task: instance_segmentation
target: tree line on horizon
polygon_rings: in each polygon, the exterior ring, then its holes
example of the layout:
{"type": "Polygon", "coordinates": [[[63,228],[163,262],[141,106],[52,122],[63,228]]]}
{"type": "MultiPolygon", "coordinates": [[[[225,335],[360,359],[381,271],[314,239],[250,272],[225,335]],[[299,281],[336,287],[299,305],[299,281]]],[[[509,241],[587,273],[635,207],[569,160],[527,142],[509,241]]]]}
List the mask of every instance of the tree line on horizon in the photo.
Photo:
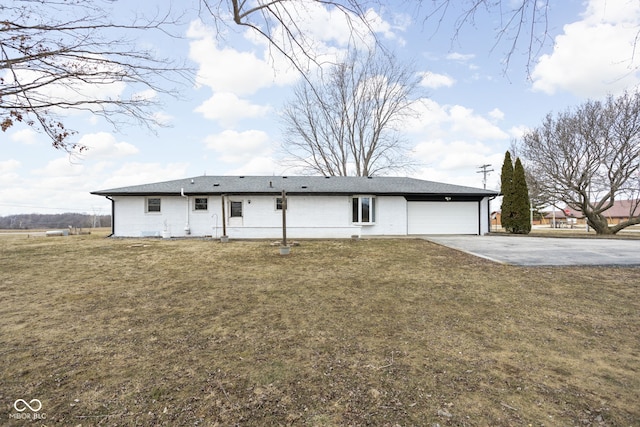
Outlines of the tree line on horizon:
{"type": "Polygon", "coordinates": [[[96,215],[80,213],[61,213],[59,214],[20,214],[4,216],[0,216],[0,229],[8,229],[12,230],[19,229],[66,228],[86,228],[107,227],[111,227],[111,215],[96,215]]]}

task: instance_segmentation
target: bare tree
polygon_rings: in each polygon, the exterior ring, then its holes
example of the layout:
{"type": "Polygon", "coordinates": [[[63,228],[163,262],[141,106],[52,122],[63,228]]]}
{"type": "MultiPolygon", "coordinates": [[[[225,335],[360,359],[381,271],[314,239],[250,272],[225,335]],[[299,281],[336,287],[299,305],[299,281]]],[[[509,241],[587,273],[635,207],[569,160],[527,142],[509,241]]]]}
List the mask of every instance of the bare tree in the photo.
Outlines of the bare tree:
{"type": "Polygon", "coordinates": [[[370,13],[370,6],[380,6],[383,2],[375,0],[259,0],[248,2],[244,0],[200,0],[203,8],[216,24],[227,24],[230,17],[236,25],[249,28],[263,37],[274,49],[288,58],[294,67],[305,77],[311,64],[319,65],[324,52],[318,52],[318,41],[314,35],[310,35],[304,24],[306,19],[312,19],[314,11],[312,6],[317,5],[339,12],[351,30],[352,41],[361,40],[371,37],[377,42],[377,39],[372,20],[377,17],[370,13]]]}
{"type": "Polygon", "coordinates": [[[523,135],[521,151],[539,188],[552,200],[561,201],[584,214],[590,226],[599,234],[614,234],[629,226],[640,223],[640,93],[624,93],[618,97],[609,96],[605,101],[589,101],[576,108],[553,116],[549,113],[541,126],[523,135]],[[618,224],[609,226],[604,212],[613,206],[617,199],[630,200],[629,219],[618,224]]]}
{"type": "Polygon", "coordinates": [[[448,0],[420,0],[420,5],[425,8],[425,23],[437,21],[436,30],[437,32],[445,20],[449,15],[454,14],[455,18],[452,30],[452,44],[458,41],[461,33],[465,28],[476,27],[476,20],[479,15],[485,14],[492,15],[497,19],[491,19],[495,26],[483,30],[492,30],[495,34],[495,42],[490,48],[491,53],[500,46],[504,46],[503,59],[505,72],[508,70],[512,56],[520,50],[527,55],[526,66],[527,75],[529,75],[532,64],[546,45],[553,41],[548,31],[548,16],[551,0],[468,0],[463,2],[448,0]]]}
{"type": "Polygon", "coordinates": [[[173,24],[168,15],[161,15],[150,19],[134,18],[132,22],[125,24],[113,23],[106,7],[110,1],[58,1],[15,0],[0,3],[0,127],[4,132],[17,122],[23,122],[48,134],[55,148],[71,151],[81,146],[69,140],[74,131],[67,128],[61,116],[70,111],[87,111],[103,117],[115,126],[131,119],[151,127],[158,124],[153,115],[153,107],[158,104],[157,94],[176,94],[168,87],[188,76],[187,70],[173,65],[174,61],[155,57],[151,51],[140,48],[133,39],[123,37],[123,33],[154,30],[166,32],[165,28],[173,24]]]}
{"type": "MultiPolygon", "coordinates": [[[[378,42],[376,35],[376,21],[380,17],[371,13],[371,9],[382,9],[389,2],[382,0],[259,0],[252,2],[241,0],[201,0],[205,10],[217,23],[225,21],[225,17],[230,16],[236,24],[248,27],[265,37],[275,49],[286,55],[300,71],[306,70],[305,61],[316,62],[313,38],[306,35],[304,27],[300,23],[300,13],[307,5],[315,3],[340,12],[352,29],[354,39],[372,36],[378,42]]],[[[551,39],[548,30],[548,13],[551,0],[468,0],[464,1],[440,0],[404,0],[393,4],[404,9],[414,17],[422,18],[429,31],[438,32],[448,19],[453,15],[452,44],[458,41],[464,29],[476,27],[476,19],[484,14],[494,17],[495,27],[482,29],[495,32],[495,43],[487,48],[492,51],[504,45],[503,59],[505,72],[509,67],[510,61],[515,53],[521,50],[527,54],[526,70],[528,75],[532,63],[551,39]]]]}
{"type": "Polygon", "coordinates": [[[412,95],[418,84],[418,78],[410,67],[400,65],[394,57],[372,51],[360,52],[353,50],[344,62],[332,66],[311,85],[305,80],[296,87],[293,99],[284,108],[283,117],[286,128],[283,148],[294,160],[295,164],[300,165],[310,171],[328,176],[371,176],[410,166],[399,127],[403,118],[413,113],[412,106],[415,101],[412,95]]]}

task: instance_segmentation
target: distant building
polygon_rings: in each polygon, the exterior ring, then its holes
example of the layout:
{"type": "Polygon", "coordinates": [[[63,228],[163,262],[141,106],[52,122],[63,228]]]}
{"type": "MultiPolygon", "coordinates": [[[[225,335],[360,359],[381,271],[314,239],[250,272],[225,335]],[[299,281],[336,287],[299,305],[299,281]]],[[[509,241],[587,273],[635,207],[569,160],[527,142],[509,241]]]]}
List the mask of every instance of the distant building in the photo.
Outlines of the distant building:
{"type": "MultiPolygon", "coordinates": [[[[640,215],[640,207],[637,200],[616,200],[613,206],[605,211],[603,213],[607,219],[609,225],[616,225],[622,222],[629,220],[630,217],[640,215]]],[[[571,222],[571,220],[575,220],[577,224],[583,225],[586,224],[586,219],[582,212],[571,208],[567,208],[563,210],[555,210],[555,219],[562,224],[571,222]]],[[[547,223],[550,225],[554,217],[554,211],[545,213],[544,218],[547,223]]]]}

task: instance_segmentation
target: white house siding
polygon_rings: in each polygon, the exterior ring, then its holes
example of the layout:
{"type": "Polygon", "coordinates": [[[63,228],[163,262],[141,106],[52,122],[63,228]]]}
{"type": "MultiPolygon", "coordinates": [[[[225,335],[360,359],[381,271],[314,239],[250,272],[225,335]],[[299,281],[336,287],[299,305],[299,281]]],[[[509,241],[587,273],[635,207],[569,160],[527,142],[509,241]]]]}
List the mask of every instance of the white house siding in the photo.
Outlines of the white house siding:
{"type": "Polygon", "coordinates": [[[361,225],[361,236],[406,235],[407,229],[407,214],[406,216],[407,202],[403,196],[376,196],[375,208],[376,210],[376,220],[373,225],[361,225]]]}
{"type": "MultiPolygon", "coordinates": [[[[176,237],[188,235],[185,230],[187,224],[187,199],[180,196],[153,196],[161,199],[161,213],[146,212],[146,197],[140,196],[114,196],[115,209],[114,222],[114,237],[162,236],[165,229],[169,236],[176,237]]],[[[216,220],[221,225],[221,209],[219,196],[208,196],[208,209],[204,211],[194,211],[194,197],[189,197],[189,224],[190,234],[195,236],[214,235],[216,220]]]]}
{"type": "Polygon", "coordinates": [[[483,235],[490,232],[490,225],[491,227],[490,218],[490,197],[484,197],[481,203],[480,213],[481,227],[480,234],[483,235]]]}
{"type": "MultiPolygon", "coordinates": [[[[292,195],[287,197],[287,237],[292,239],[299,238],[324,238],[347,237],[360,234],[360,227],[353,225],[350,221],[351,198],[347,196],[304,196],[292,195]]],[[[227,235],[231,238],[282,238],[282,211],[276,209],[276,196],[237,196],[229,195],[228,200],[243,201],[243,216],[241,225],[234,225],[231,221],[227,228],[227,235]]]]}
{"type": "MultiPolygon", "coordinates": [[[[288,197],[287,222],[287,238],[347,238],[352,236],[383,235],[402,235],[411,234],[411,226],[408,222],[408,204],[416,202],[407,202],[403,196],[376,196],[376,223],[369,225],[360,225],[351,223],[351,196],[317,196],[293,195],[288,197]]],[[[151,196],[161,198],[161,213],[146,213],[146,196],[113,196],[115,210],[114,221],[114,236],[121,237],[159,236],[181,237],[186,236],[187,216],[190,235],[220,237],[222,233],[222,220],[221,197],[217,195],[197,195],[208,199],[208,209],[204,211],[195,211],[195,196],[188,196],[189,208],[187,212],[187,198],[179,196],[151,196]]],[[[276,209],[276,195],[227,195],[225,208],[227,235],[231,238],[280,238],[282,234],[282,211],[276,209]],[[229,201],[242,201],[243,218],[230,218],[229,201]]],[[[489,232],[488,198],[484,198],[480,208],[480,233],[489,232]]],[[[461,233],[468,232],[467,228],[474,227],[473,235],[478,231],[478,202],[472,202],[476,207],[472,225],[464,225],[461,233]]]]}

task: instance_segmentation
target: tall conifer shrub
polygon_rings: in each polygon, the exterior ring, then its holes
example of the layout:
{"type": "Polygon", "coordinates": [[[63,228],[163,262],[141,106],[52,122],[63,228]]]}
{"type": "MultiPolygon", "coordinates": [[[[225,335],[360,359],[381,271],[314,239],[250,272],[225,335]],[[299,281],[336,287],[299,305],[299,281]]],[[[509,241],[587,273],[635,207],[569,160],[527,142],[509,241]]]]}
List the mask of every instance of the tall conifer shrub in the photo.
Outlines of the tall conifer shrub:
{"type": "Polygon", "coordinates": [[[511,225],[512,229],[511,233],[524,234],[528,234],[531,230],[531,219],[530,202],[524,169],[519,158],[517,158],[515,163],[512,183],[511,187],[512,191],[512,221],[511,225]]]}
{"type": "Polygon", "coordinates": [[[501,191],[503,198],[501,208],[501,224],[503,229],[511,233],[512,215],[512,203],[511,190],[514,170],[509,150],[506,152],[501,172],[501,191]]]}

